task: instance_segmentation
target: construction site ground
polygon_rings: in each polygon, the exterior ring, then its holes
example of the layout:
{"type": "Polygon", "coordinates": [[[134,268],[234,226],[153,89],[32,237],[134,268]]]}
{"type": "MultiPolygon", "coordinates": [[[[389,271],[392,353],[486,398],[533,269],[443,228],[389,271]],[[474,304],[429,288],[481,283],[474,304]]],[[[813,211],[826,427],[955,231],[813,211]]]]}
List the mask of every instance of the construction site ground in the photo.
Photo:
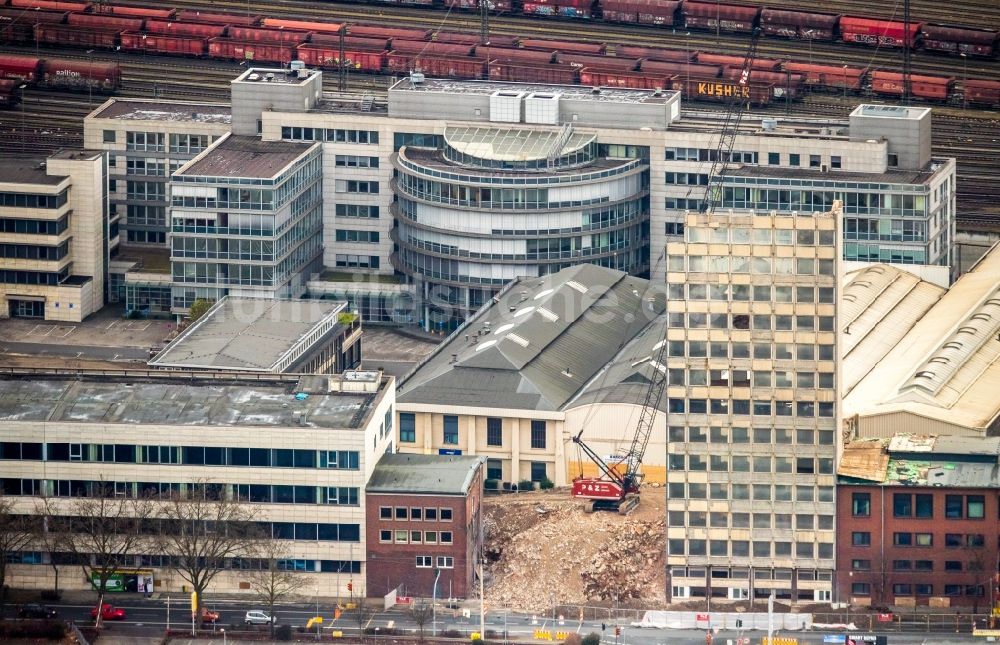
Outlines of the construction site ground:
{"type": "Polygon", "coordinates": [[[586,513],[565,487],[546,491],[504,494],[487,498],[484,503],[484,528],[486,535],[486,596],[493,602],[516,610],[531,611],[555,605],[615,605],[652,608],[664,606],[665,574],[664,546],[665,502],[662,489],[648,488],[638,508],[626,517],[610,512],[586,513]]]}

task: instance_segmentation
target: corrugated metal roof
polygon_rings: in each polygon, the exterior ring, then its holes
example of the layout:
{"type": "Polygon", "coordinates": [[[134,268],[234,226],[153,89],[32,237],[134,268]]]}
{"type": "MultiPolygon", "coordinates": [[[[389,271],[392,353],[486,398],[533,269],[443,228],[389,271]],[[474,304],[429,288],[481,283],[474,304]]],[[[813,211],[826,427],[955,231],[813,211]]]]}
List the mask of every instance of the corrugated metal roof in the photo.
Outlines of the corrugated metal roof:
{"type": "Polygon", "coordinates": [[[475,456],[427,455],[398,453],[383,455],[375,467],[366,487],[366,493],[463,495],[467,493],[477,471],[485,462],[485,457],[475,456]]]}
{"type": "Polygon", "coordinates": [[[525,278],[514,281],[488,305],[479,311],[401,381],[396,398],[402,402],[557,411],[623,348],[653,318],[663,312],[662,294],[658,295],[651,314],[647,297],[649,281],[585,263],[542,278],[525,278]]]}
{"type": "Polygon", "coordinates": [[[837,471],[838,476],[849,479],[842,483],[858,483],[849,480],[863,480],[887,485],[986,488],[1000,488],[1000,469],[997,464],[1000,453],[1000,438],[974,438],[928,435],[898,434],[888,439],[868,439],[856,440],[846,445],[837,471]]]}
{"type": "MultiPolygon", "coordinates": [[[[1000,414],[1000,343],[996,340],[1000,331],[1000,245],[996,245],[925,311],[920,312],[933,297],[933,287],[918,283],[903,296],[888,287],[879,291],[866,309],[894,311],[875,324],[865,320],[860,328],[845,325],[845,339],[857,331],[876,336],[876,343],[883,344],[895,336],[900,336],[886,353],[865,345],[863,340],[852,346],[845,357],[845,384],[849,389],[844,401],[844,414],[866,416],[902,410],[972,429],[983,434],[1000,414]],[[875,363],[867,352],[879,357],[875,363]]],[[[877,290],[871,271],[861,271],[844,290],[845,296],[853,294],[857,302],[863,300],[866,289],[877,290]]],[[[857,312],[853,319],[861,321],[865,313],[857,312]]],[[[909,278],[899,277],[900,285],[908,282],[909,278]]],[[[849,302],[845,307],[859,308],[849,302]]]]}

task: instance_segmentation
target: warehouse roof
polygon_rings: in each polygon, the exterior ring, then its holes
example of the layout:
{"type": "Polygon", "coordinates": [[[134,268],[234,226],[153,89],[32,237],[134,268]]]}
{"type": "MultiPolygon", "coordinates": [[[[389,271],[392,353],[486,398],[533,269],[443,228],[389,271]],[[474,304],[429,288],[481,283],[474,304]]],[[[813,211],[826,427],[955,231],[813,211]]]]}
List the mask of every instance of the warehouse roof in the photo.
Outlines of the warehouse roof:
{"type": "Polygon", "coordinates": [[[239,298],[227,296],[216,303],[192,325],[149,362],[151,366],[164,368],[207,369],[277,372],[284,371],[300,356],[338,327],[338,314],[346,308],[346,302],[325,300],[282,300],[239,298]]]}
{"type": "Polygon", "coordinates": [[[366,487],[366,493],[420,494],[463,495],[468,493],[477,472],[485,462],[485,456],[424,455],[396,453],[383,455],[375,467],[366,487]]]}
{"type": "Polygon", "coordinates": [[[176,175],[193,176],[255,178],[267,179],[276,177],[303,155],[321,144],[297,143],[278,141],[262,141],[256,137],[228,135],[177,171],[176,175]]]}
{"type": "Polygon", "coordinates": [[[560,409],[635,336],[656,316],[663,312],[662,292],[650,301],[649,281],[613,270],[584,263],[541,278],[518,278],[457,330],[401,381],[397,394],[398,402],[553,411],[560,409]]]}
{"type": "Polygon", "coordinates": [[[349,386],[363,391],[330,391],[349,379],[349,374],[338,376],[271,377],[225,375],[185,372],[153,372],[112,375],[104,372],[66,376],[62,374],[31,372],[0,375],[0,422],[120,424],[144,426],[246,426],[299,429],[304,428],[355,429],[363,426],[381,392],[385,392],[385,382],[377,379],[364,388],[353,382],[349,386]]]}
{"type": "Polygon", "coordinates": [[[877,336],[869,342],[848,340],[844,373],[845,383],[850,389],[844,400],[845,416],[906,412],[968,429],[977,434],[985,434],[1000,419],[1000,398],[997,394],[1000,373],[1000,286],[1000,245],[995,245],[975,266],[935,300],[934,289],[911,279],[886,280],[885,275],[875,275],[869,270],[858,272],[844,290],[845,298],[854,294],[860,302],[867,289],[877,289],[872,285],[861,284],[875,278],[886,282],[886,287],[873,296],[864,296],[873,301],[865,308],[872,313],[866,319],[864,311],[856,312],[854,319],[863,321],[860,327],[852,327],[850,319],[844,321],[846,338],[859,334],[877,336]],[[877,338],[879,334],[899,337],[887,348],[889,341],[877,338]],[[863,354],[865,346],[879,357],[875,361],[863,354]],[[873,321],[882,310],[891,322],[873,321]],[[900,293],[909,284],[908,294],[900,293]],[[891,324],[903,329],[890,329],[891,324]]]}

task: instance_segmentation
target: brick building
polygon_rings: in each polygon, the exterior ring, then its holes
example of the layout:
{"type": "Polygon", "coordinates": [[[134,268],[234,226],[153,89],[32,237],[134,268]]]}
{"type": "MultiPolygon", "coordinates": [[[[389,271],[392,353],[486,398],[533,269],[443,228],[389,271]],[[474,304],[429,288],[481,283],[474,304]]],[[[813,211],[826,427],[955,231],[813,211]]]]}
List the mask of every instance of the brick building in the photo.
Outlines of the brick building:
{"type": "Polygon", "coordinates": [[[862,605],[927,605],[984,608],[996,600],[994,583],[998,570],[998,542],[997,519],[1000,515],[997,472],[1000,438],[896,435],[889,439],[861,439],[846,445],[838,471],[838,497],[836,591],[838,599],[862,605]]]}
{"type": "Polygon", "coordinates": [[[481,534],[480,515],[485,458],[477,456],[385,454],[376,466],[366,488],[366,506],[368,557],[371,563],[366,576],[366,596],[384,595],[394,588],[403,596],[431,597],[434,593],[434,578],[438,576],[437,597],[465,598],[477,595],[474,584],[481,534]]]}

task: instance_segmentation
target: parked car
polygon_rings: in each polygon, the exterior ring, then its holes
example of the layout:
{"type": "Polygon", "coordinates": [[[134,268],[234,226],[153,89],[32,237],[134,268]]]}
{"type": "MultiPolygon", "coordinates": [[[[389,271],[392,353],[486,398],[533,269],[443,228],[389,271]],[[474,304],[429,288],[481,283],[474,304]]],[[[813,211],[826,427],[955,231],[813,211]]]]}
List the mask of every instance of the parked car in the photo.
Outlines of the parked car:
{"type": "MultiPolygon", "coordinates": [[[[101,618],[106,621],[117,620],[123,620],[127,617],[124,609],[118,608],[108,603],[104,603],[101,608],[101,618]]],[[[91,617],[96,619],[98,609],[96,607],[90,610],[91,617]]]]}
{"type": "Polygon", "coordinates": [[[25,604],[19,610],[17,616],[23,619],[56,619],[58,615],[56,611],[44,605],[36,604],[25,604]]]}
{"type": "Polygon", "coordinates": [[[250,625],[266,625],[276,622],[276,618],[269,615],[262,611],[256,610],[246,611],[245,620],[245,624],[250,625]]]}

